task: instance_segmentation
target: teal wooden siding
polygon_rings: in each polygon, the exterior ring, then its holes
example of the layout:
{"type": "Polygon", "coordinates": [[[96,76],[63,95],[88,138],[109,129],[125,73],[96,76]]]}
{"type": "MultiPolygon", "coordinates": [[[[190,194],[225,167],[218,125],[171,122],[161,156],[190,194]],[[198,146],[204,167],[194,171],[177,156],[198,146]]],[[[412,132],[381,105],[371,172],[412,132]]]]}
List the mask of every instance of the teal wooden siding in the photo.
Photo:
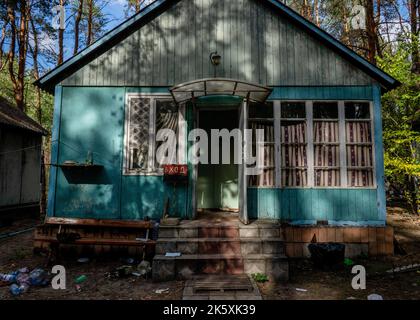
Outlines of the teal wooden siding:
{"type": "Polygon", "coordinates": [[[361,224],[384,224],[384,219],[380,214],[377,205],[377,193],[376,189],[295,189],[256,188],[248,188],[248,211],[250,218],[269,219],[279,219],[296,223],[316,224],[317,221],[329,221],[330,224],[338,223],[361,224]]]}
{"type": "Polygon", "coordinates": [[[374,82],[372,78],[315,38],[261,1],[251,0],[190,0],[179,2],[80,69],[63,81],[62,85],[91,86],[169,86],[197,79],[218,76],[273,86],[343,86],[348,85],[361,86],[370,85],[374,82]],[[209,54],[217,50],[222,56],[222,64],[215,69],[210,62],[209,54]]]}
{"type": "MultiPolygon", "coordinates": [[[[85,162],[89,150],[93,153],[94,162],[105,166],[101,174],[95,177],[66,175],[63,169],[52,166],[50,173],[50,189],[48,203],[48,216],[113,219],[142,219],[147,216],[151,218],[161,218],[166,203],[169,198],[169,211],[171,215],[186,218],[192,217],[192,176],[188,187],[179,186],[174,190],[172,186],[166,185],[161,176],[123,176],[124,105],[126,92],[168,93],[168,89],[164,87],[155,88],[115,87],[57,87],[56,94],[52,151],[52,164],[60,164],[67,160],[85,162]]],[[[297,223],[315,223],[319,220],[327,220],[334,224],[345,223],[369,225],[385,223],[385,196],[383,178],[382,132],[380,114],[379,87],[370,87],[370,89],[349,87],[334,90],[328,88],[318,88],[316,99],[343,99],[353,97],[357,99],[367,99],[374,96],[375,112],[375,151],[378,189],[302,189],[248,188],[248,205],[250,217],[287,220],[297,223]]],[[[310,99],[305,90],[289,88],[279,95],[281,89],[276,87],[270,99],[310,99]]],[[[188,105],[186,115],[189,130],[194,127],[192,106],[188,105]]]]}
{"type": "Polygon", "coordinates": [[[281,87],[275,86],[268,100],[354,100],[364,100],[373,101],[374,93],[372,90],[372,86],[329,86],[321,87],[317,86],[309,87],[304,86],[302,87],[281,87]]]}
{"type": "Polygon", "coordinates": [[[58,169],[57,181],[55,215],[66,217],[75,217],[120,219],[120,211],[121,164],[123,135],[125,88],[114,88],[110,90],[103,88],[69,88],[65,87],[62,94],[61,123],[59,138],[59,152],[57,164],[70,160],[85,164],[89,150],[93,156],[94,163],[105,166],[99,174],[87,171],[79,173],[72,169],[68,170],[58,169]]]}
{"type": "Polygon", "coordinates": [[[84,163],[87,157],[88,151],[92,152],[94,163],[103,165],[103,170],[98,174],[86,172],[80,173],[52,166],[50,173],[50,189],[48,203],[48,216],[111,219],[142,219],[147,216],[151,218],[161,218],[166,201],[169,197],[169,214],[176,216],[187,217],[186,188],[178,186],[175,190],[172,186],[164,184],[162,176],[126,176],[122,175],[123,163],[124,109],[126,92],[141,92],[162,93],[163,89],[119,88],[93,88],[57,87],[54,122],[52,159],[52,164],[61,164],[68,160],[84,163]]]}

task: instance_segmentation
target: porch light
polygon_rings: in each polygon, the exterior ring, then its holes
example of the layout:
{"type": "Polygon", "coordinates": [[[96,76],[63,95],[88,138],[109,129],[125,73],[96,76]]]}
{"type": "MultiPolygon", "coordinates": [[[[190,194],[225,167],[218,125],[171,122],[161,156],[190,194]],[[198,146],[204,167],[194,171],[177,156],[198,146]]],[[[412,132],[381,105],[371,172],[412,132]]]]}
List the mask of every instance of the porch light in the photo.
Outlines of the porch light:
{"type": "Polygon", "coordinates": [[[221,56],[221,55],[217,53],[217,50],[216,52],[212,52],[210,55],[210,59],[212,64],[215,66],[216,66],[220,65],[222,57],[221,56]]]}

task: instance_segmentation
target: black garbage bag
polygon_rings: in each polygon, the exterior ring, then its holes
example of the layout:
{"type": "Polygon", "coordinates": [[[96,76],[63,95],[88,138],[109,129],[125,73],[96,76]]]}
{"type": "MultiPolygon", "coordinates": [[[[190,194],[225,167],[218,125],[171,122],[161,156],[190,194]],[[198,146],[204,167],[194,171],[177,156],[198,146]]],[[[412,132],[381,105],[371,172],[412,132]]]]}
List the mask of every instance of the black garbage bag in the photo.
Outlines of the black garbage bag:
{"type": "Polygon", "coordinates": [[[345,245],[338,243],[311,243],[308,247],[311,255],[311,259],[315,267],[323,269],[342,267],[345,255],[345,245]]]}

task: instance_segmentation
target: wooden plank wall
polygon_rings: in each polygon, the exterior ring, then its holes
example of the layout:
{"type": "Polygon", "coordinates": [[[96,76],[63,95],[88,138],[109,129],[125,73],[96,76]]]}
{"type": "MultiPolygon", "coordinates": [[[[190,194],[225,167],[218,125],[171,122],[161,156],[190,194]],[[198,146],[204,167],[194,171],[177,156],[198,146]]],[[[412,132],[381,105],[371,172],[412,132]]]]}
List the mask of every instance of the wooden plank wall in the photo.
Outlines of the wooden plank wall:
{"type": "Polygon", "coordinates": [[[63,81],[62,85],[87,86],[169,86],[197,79],[217,76],[242,80],[272,86],[322,86],[369,85],[374,82],[371,78],[337,54],[275,12],[265,4],[256,0],[185,0],[179,2],[154,20],[137,31],[63,81]],[[217,50],[222,56],[222,64],[215,69],[210,63],[209,54],[217,50]]]}
{"type": "Polygon", "coordinates": [[[0,127],[0,207],[15,206],[37,203],[40,197],[40,168],[41,146],[41,136],[22,130],[0,127]]]}
{"type": "Polygon", "coordinates": [[[377,198],[377,193],[376,189],[295,189],[256,188],[248,188],[248,212],[251,218],[276,219],[316,223],[316,221],[345,221],[362,223],[367,224],[376,222],[378,223],[383,219],[378,215],[377,198]]]}

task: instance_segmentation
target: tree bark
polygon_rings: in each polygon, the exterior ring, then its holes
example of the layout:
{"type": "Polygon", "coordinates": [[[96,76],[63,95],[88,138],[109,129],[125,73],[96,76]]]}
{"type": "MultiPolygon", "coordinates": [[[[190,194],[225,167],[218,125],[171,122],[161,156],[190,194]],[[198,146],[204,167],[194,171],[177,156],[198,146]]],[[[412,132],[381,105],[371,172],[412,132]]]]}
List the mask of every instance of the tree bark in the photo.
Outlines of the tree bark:
{"type": "MultiPolygon", "coordinates": [[[[39,201],[40,209],[40,217],[43,218],[46,213],[46,185],[45,164],[43,146],[41,146],[41,166],[40,189],[40,203],[39,201]]],[[[33,20],[31,16],[30,21],[32,30],[33,38],[34,45],[30,47],[33,59],[34,78],[37,80],[39,79],[39,72],[38,55],[39,51],[38,38],[38,33],[33,20]]],[[[42,125],[42,107],[41,90],[37,85],[36,90],[36,100],[37,120],[40,125],[42,125]]]]}
{"type": "Polygon", "coordinates": [[[366,22],[367,30],[368,58],[369,62],[376,65],[376,42],[376,30],[374,12],[374,7],[373,0],[366,0],[366,22]]]}
{"type": "Polygon", "coordinates": [[[9,75],[12,83],[16,105],[20,110],[25,111],[25,104],[24,97],[25,83],[26,57],[28,46],[28,18],[30,14],[30,7],[27,2],[27,0],[21,0],[17,2],[9,0],[7,6],[7,13],[11,28],[10,45],[8,57],[8,65],[9,75]],[[19,3],[20,15],[19,30],[17,29],[16,22],[16,4],[19,3]],[[15,59],[16,41],[17,39],[18,49],[17,73],[15,73],[15,59]]]}
{"type": "Polygon", "coordinates": [[[83,11],[84,0],[79,0],[79,4],[75,20],[74,40],[75,40],[74,46],[74,50],[73,54],[75,55],[78,53],[79,47],[79,43],[80,25],[82,17],[83,11]]]}
{"type": "Polygon", "coordinates": [[[87,45],[90,45],[93,41],[93,0],[87,0],[88,6],[88,22],[87,41],[87,45]]]}
{"type": "Polygon", "coordinates": [[[412,72],[416,74],[420,74],[420,63],[419,42],[419,27],[418,23],[420,8],[420,0],[410,0],[410,23],[411,31],[412,53],[412,72]]]}
{"type": "MultiPolygon", "coordinates": [[[[58,33],[58,41],[59,49],[57,61],[57,65],[61,65],[63,63],[64,59],[64,29],[63,29],[60,27],[59,26],[58,33]]],[[[60,0],[60,6],[64,6],[64,4],[65,0],[60,0]]]]}

